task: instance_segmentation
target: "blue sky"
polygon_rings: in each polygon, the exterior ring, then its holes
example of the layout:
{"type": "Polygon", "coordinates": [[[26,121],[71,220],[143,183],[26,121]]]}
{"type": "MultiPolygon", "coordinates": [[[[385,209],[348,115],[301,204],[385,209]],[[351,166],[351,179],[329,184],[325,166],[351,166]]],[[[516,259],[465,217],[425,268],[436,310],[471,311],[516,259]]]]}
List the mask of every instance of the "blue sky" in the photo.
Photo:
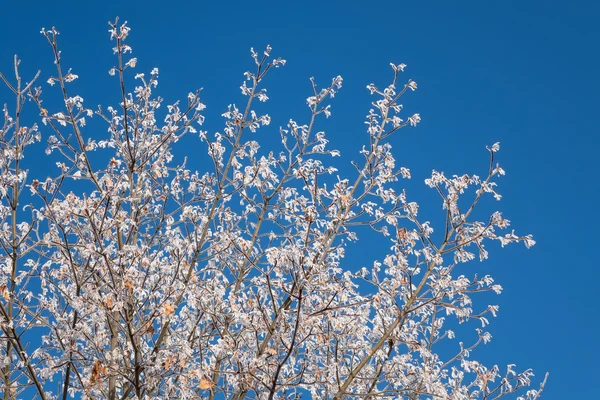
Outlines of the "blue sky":
{"type": "MultiPolygon", "coordinates": [[[[267,105],[275,128],[291,118],[306,118],[304,102],[310,91],[309,76],[326,85],[337,74],[344,76],[344,87],[333,103],[333,118],[326,126],[333,147],[340,149],[347,160],[358,158],[357,152],[366,138],[363,122],[370,100],[364,85],[373,82],[385,85],[390,77],[389,62],[408,64],[406,75],[419,83],[419,89],[404,101],[408,113],[419,112],[424,122],[416,129],[408,130],[393,141],[399,163],[413,170],[408,192],[430,208],[432,215],[439,211],[436,196],[421,183],[433,168],[450,173],[484,173],[487,160],[486,146],[500,140],[502,148],[498,158],[508,173],[499,183],[504,198],[499,207],[520,233],[532,233],[539,244],[529,251],[519,247],[492,248],[490,262],[465,265],[465,274],[479,270],[491,273],[506,290],[497,301],[501,311],[490,328],[495,340],[478,350],[476,357],[503,365],[513,362],[520,368],[533,367],[541,379],[545,370],[551,373],[544,399],[596,398],[595,380],[600,372],[597,331],[600,326],[597,296],[600,264],[592,254],[598,246],[597,148],[600,144],[597,117],[600,104],[600,3],[593,1],[421,1],[181,2],[173,1],[6,2],[0,6],[0,71],[10,73],[13,53],[22,57],[24,76],[40,68],[44,78],[52,72],[51,52],[39,30],[54,25],[60,30],[65,63],[81,76],[77,87],[89,106],[116,98],[119,89],[106,72],[114,64],[106,23],[118,15],[132,27],[131,41],[140,71],[160,67],[160,93],[169,103],[202,86],[211,130],[222,129],[218,116],[229,103],[242,101],[238,88],[244,71],[250,67],[249,48],[272,44],[275,54],[288,60],[288,66],[272,75],[267,85],[272,102],[267,105]]],[[[352,249],[356,254],[379,245],[366,237],[352,249]]],[[[0,102],[9,101],[8,92],[0,89],[0,102]]]]}

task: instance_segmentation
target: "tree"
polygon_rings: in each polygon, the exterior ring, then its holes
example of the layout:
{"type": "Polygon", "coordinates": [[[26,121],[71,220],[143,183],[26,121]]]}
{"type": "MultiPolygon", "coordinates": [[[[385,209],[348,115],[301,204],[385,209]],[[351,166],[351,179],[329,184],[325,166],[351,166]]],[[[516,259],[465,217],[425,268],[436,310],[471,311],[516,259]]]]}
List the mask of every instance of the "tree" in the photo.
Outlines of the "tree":
{"type": "Polygon", "coordinates": [[[316,125],[331,114],[329,102],[343,85],[341,76],[322,89],[313,79],[307,117],[279,129],[281,148],[265,152],[251,134],[270,124],[270,116],[255,113],[255,103],[269,101],[262,82],[286,60],[272,57],[270,46],[261,55],[252,49],[254,72],[246,72],[241,88],[247,102],[243,108],[227,107],[223,132],[211,133],[200,129],[204,121],[200,91],[188,93],[186,101],[165,107],[153,92],[158,83],[158,71],[130,76],[137,63],[126,40],[131,29],[116,20],[110,30],[117,62],[110,74],[116,76],[119,97],[116,105],[91,111],[68,87],[79,76],[63,67],[55,29],[41,30],[52,50],[57,71],[47,81],[65,100],[47,105],[37,83],[40,73],[26,83],[19,74],[19,60],[15,57],[14,78],[0,75],[15,100],[14,106],[4,106],[4,123],[1,129],[1,242],[2,392],[5,398],[171,399],[316,398],[350,399],[401,398],[485,399],[520,393],[527,399],[537,399],[542,390],[527,390],[534,373],[487,367],[469,357],[472,350],[492,337],[479,327],[474,344],[454,344],[451,324],[476,320],[484,326],[497,306],[478,307],[472,302],[479,292],[502,291],[490,276],[461,275],[461,263],[488,256],[486,242],[535,244],[532,237],[501,233],[510,223],[497,211],[484,221],[474,220],[473,211],[483,196],[499,198],[494,180],[505,172],[494,161],[500,145],[489,147],[490,159],[487,176],[447,176],[435,170],[425,183],[441,197],[445,222],[434,235],[431,224],[418,218],[419,207],[401,189],[400,180],[411,178],[409,169],[396,166],[389,139],[402,128],[420,123],[419,113],[402,119],[400,98],[418,87],[414,81],[400,81],[405,65],[392,65],[392,82],[383,89],[369,84],[373,108],[368,111],[365,144],[351,176],[337,177],[332,158],[339,155],[316,125]],[[361,235],[380,235],[390,241],[390,250],[370,267],[352,271],[344,266],[344,250],[361,235]],[[214,167],[202,173],[186,167],[186,158],[171,153],[176,142],[189,135],[198,137],[198,147],[214,167]],[[51,162],[39,177],[30,176],[26,156],[44,136],[51,162]],[[23,109],[28,101],[38,109],[42,125],[24,123],[23,109]],[[86,130],[87,119],[102,120],[109,132],[103,136],[86,130]],[[453,356],[443,357],[438,349],[456,349],[453,356]],[[473,195],[473,201],[462,200],[467,191],[473,195]]]}

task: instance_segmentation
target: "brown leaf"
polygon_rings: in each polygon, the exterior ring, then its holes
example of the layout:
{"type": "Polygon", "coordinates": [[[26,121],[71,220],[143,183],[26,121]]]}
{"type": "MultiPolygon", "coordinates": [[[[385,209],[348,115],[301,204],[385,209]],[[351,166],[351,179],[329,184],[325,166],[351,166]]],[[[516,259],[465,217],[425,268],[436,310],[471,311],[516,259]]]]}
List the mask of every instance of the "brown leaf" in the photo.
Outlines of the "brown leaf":
{"type": "Polygon", "coordinates": [[[94,363],[91,373],[90,381],[90,385],[94,385],[98,383],[102,376],[106,375],[107,371],[106,367],[102,365],[102,363],[98,360],[97,359],[94,363]]]}
{"type": "Polygon", "coordinates": [[[175,309],[174,308],[169,302],[166,302],[164,306],[163,313],[166,317],[167,316],[174,314],[175,309]]]}
{"type": "Polygon", "coordinates": [[[148,334],[153,335],[155,332],[154,326],[153,326],[152,322],[149,322],[146,324],[147,326],[145,333],[148,334]]]}
{"type": "Polygon", "coordinates": [[[397,232],[398,236],[398,239],[403,240],[407,238],[407,232],[406,228],[402,227],[404,228],[399,228],[397,232]]]}
{"type": "Polygon", "coordinates": [[[266,351],[267,353],[271,355],[276,355],[278,351],[273,348],[268,348],[266,351]]]}
{"type": "Polygon", "coordinates": [[[214,386],[213,382],[205,378],[203,378],[200,380],[199,387],[201,389],[209,389],[213,387],[214,386]]]}

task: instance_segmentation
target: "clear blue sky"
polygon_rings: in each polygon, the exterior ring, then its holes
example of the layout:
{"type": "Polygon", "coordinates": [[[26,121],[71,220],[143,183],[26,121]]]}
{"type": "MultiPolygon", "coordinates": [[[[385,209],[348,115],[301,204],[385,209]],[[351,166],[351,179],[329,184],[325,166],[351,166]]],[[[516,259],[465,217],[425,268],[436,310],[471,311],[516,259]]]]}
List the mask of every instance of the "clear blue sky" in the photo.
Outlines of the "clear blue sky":
{"type": "MultiPolygon", "coordinates": [[[[268,105],[275,129],[292,117],[305,118],[304,100],[309,94],[308,78],[313,75],[324,84],[337,74],[344,76],[344,87],[333,104],[333,118],[327,127],[332,144],[353,159],[365,138],[363,121],[369,102],[366,83],[388,83],[390,62],[409,64],[405,75],[417,81],[420,89],[404,101],[409,112],[420,112],[424,122],[393,141],[399,162],[414,171],[409,193],[437,211],[434,194],[426,191],[422,181],[433,167],[451,174],[477,171],[483,175],[487,158],[484,146],[501,141],[500,160],[507,172],[499,188],[504,197],[500,207],[519,233],[532,233],[539,244],[532,249],[492,247],[489,263],[465,265],[465,272],[488,271],[506,288],[497,300],[501,311],[490,327],[494,340],[474,356],[502,366],[513,361],[520,368],[533,367],[541,379],[545,371],[552,373],[544,399],[600,399],[595,383],[600,373],[598,283],[600,279],[600,264],[593,254],[598,247],[599,204],[597,186],[600,102],[600,3],[596,1],[359,1],[239,2],[233,1],[187,2],[171,1],[4,1],[0,6],[0,70],[10,74],[13,53],[21,55],[24,74],[41,67],[44,78],[52,72],[51,54],[39,28],[55,26],[60,30],[65,63],[81,76],[77,84],[89,107],[115,97],[119,89],[106,73],[113,63],[106,22],[118,15],[132,27],[131,41],[140,71],[160,67],[160,93],[169,103],[202,86],[211,130],[222,129],[218,116],[227,104],[240,101],[241,73],[250,68],[248,50],[271,44],[275,53],[290,63],[267,82],[272,103],[268,105]]],[[[364,238],[360,243],[362,249],[377,245],[364,238]]],[[[0,89],[0,102],[8,102],[8,92],[0,89]]]]}

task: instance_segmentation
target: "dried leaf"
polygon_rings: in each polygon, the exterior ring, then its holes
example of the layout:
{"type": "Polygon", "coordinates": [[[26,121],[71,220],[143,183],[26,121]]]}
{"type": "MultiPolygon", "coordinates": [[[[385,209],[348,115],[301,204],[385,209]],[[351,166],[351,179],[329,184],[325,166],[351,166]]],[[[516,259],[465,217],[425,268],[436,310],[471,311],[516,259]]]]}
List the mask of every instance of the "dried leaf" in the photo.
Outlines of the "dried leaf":
{"type": "Polygon", "coordinates": [[[174,308],[169,302],[166,302],[164,306],[163,313],[166,317],[167,316],[174,314],[175,309],[174,308]]]}
{"type": "Polygon", "coordinates": [[[107,368],[98,360],[96,360],[92,368],[90,380],[90,385],[94,385],[100,382],[101,377],[107,374],[107,368]]]}
{"type": "Polygon", "coordinates": [[[267,353],[271,355],[276,355],[278,351],[273,348],[268,348],[266,351],[267,353]]]}
{"type": "Polygon", "coordinates": [[[200,380],[199,387],[201,389],[209,389],[213,387],[214,386],[213,382],[205,378],[203,378],[200,380]]]}
{"type": "Polygon", "coordinates": [[[403,240],[407,238],[407,231],[405,227],[398,229],[397,234],[398,232],[398,239],[403,240]]]}
{"type": "Polygon", "coordinates": [[[145,325],[147,326],[145,332],[147,334],[153,335],[155,332],[154,326],[153,326],[152,322],[149,322],[145,325]]]}

